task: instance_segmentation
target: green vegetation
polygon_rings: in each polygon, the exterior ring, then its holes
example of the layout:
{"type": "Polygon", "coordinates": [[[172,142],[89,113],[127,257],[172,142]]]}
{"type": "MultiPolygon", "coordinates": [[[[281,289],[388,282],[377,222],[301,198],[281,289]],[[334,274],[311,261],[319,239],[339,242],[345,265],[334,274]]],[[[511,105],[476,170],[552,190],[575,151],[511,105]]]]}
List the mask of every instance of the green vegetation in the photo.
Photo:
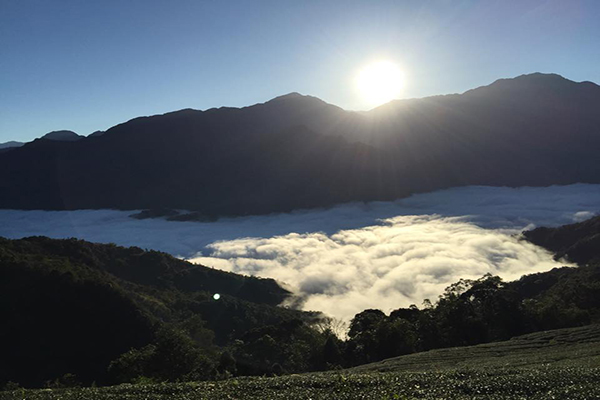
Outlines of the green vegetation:
{"type": "Polygon", "coordinates": [[[600,369],[573,368],[546,368],[538,370],[505,369],[480,371],[474,370],[439,372],[401,373],[327,374],[323,373],[286,376],[273,378],[240,378],[217,382],[199,382],[187,383],[122,385],[104,388],[67,389],[50,391],[38,390],[22,390],[0,393],[0,400],[28,399],[33,400],[76,400],[91,399],[106,400],[139,399],[149,400],[176,399],[196,400],[254,399],[258,400],[285,399],[340,400],[349,399],[381,400],[442,399],[542,399],[587,400],[600,397],[600,369]]]}
{"type": "Polygon", "coordinates": [[[310,327],[322,318],[317,314],[276,307],[288,294],[272,280],[246,277],[191,264],[162,253],[133,248],[94,244],[77,240],[55,240],[37,237],[18,240],[0,239],[0,290],[3,296],[0,306],[4,329],[0,330],[0,388],[12,381],[26,387],[49,387],[96,384],[101,385],[148,380],[161,382],[185,379],[204,379],[228,376],[238,370],[246,374],[270,373],[271,366],[279,361],[289,373],[316,369],[314,353],[326,342],[327,335],[310,327]],[[269,334],[286,344],[271,347],[271,353],[263,351],[269,334]],[[221,365],[221,353],[228,350],[236,359],[233,366],[221,365]],[[213,299],[213,293],[221,293],[218,301],[213,299]],[[282,351],[293,352],[295,356],[290,358],[282,351]]]}
{"type": "Polygon", "coordinates": [[[576,268],[560,268],[544,273],[525,276],[517,281],[505,283],[498,277],[487,275],[477,280],[462,280],[450,286],[434,305],[427,302],[421,310],[415,306],[394,311],[388,316],[378,310],[366,310],[356,315],[350,324],[349,339],[345,344],[344,357],[347,366],[363,364],[401,355],[434,349],[478,344],[506,340],[518,335],[542,330],[582,326],[599,321],[600,299],[600,264],[576,268]]]}
{"type": "Polygon", "coordinates": [[[381,361],[352,368],[352,372],[401,372],[463,370],[473,369],[480,370],[510,368],[545,369],[550,366],[554,367],[577,367],[600,368],[600,323],[583,327],[554,330],[538,332],[516,337],[510,340],[473,346],[439,349],[392,358],[381,361]]]}
{"type": "MultiPolygon", "coordinates": [[[[197,390],[235,398],[242,392],[251,399],[259,386],[273,387],[266,398],[286,398],[285,387],[314,398],[339,392],[342,397],[347,394],[346,382],[368,382],[353,389],[360,393],[379,393],[383,397],[422,395],[393,386],[392,382],[418,381],[419,387],[430,387],[427,395],[444,393],[463,374],[470,388],[480,387],[485,377],[498,384],[497,389],[476,389],[493,397],[507,395],[508,381],[522,382],[520,376],[553,381],[529,394],[527,387],[515,386],[513,394],[529,397],[552,390],[560,398],[569,385],[556,385],[554,375],[563,374],[587,391],[585,380],[596,376],[600,359],[600,289],[600,265],[593,253],[587,265],[530,275],[509,283],[489,274],[477,280],[461,280],[447,288],[436,302],[398,309],[387,315],[378,310],[366,310],[353,317],[345,340],[336,336],[326,316],[276,306],[290,294],[271,280],[246,277],[187,263],[162,253],[74,240],[55,240],[39,237],[16,240],[0,239],[0,289],[6,301],[0,302],[0,313],[7,328],[0,331],[0,387],[7,391],[22,387],[47,387],[59,392],[26,392],[34,396],[116,396],[124,390],[134,398],[148,388],[148,395],[161,397],[162,390],[179,392],[185,398],[200,398],[197,390]],[[345,372],[267,379],[237,379],[244,376],[276,376],[328,370],[336,371],[355,366],[345,372]],[[75,387],[116,385],[126,383],[138,384],[102,389],[75,387]],[[167,382],[213,381],[209,383],[171,385],[167,382]],[[376,372],[388,372],[393,375],[371,375],[376,372]]],[[[470,394],[458,387],[447,393],[452,398],[470,394]]],[[[594,237],[598,234],[576,227],[575,231],[594,237]]]]}
{"type": "Polygon", "coordinates": [[[216,399],[375,399],[379,400],[410,399],[590,399],[600,397],[600,325],[591,325],[586,327],[535,333],[519,337],[509,341],[475,346],[430,351],[401,357],[348,370],[276,377],[233,378],[221,381],[155,384],[144,382],[101,388],[76,388],[52,390],[16,390],[0,393],[0,400],[30,399],[34,400],[127,399],[216,399]]]}
{"type": "Polygon", "coordinates": [[[378,400],[407,399],[590,399],[600,397],[600,324],[586,327],[540,332],[519,337],[509,341],[466,347],[430,351],[396,358],[347,370],[276,377],[247,377],[208,382],[169,383],[155,384],[145,382],[101,388],[77,388],[53,390],[17,390],[0,393],[0,400],[30,399],[34,400],[127,399],[216,399],[374,399],[378,400]]]}

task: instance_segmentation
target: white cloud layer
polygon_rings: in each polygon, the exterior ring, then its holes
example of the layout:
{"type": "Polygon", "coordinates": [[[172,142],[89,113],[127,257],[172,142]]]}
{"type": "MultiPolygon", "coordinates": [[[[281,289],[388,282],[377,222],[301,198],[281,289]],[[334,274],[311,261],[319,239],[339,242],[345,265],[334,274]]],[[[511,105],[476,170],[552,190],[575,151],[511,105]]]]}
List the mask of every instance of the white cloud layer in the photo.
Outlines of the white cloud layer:
{"type": "Polygon", "coordinates": [[[547,251],[500,231],[481,228],[462,217],[442,217],[435,215],[401,216],[385,220],[379,225],[350,230],[343,230],[331,235],[321,233],[293,234],[269,238],[247,238],[214,243],[208,246],[211,251],[210,257],[197,257],[193,261],[235,272],[272,277],[289,284],[294,291],[305,297],[304,309],[321,311],[347,321],[358,312],[368,308],[377,308],[388,311],[415,303],[420,304],[425,297],[435,300],[445,287],[461,278],[478,278],[488,272],[506,279],[517,279],[523,274],[548,270],[558,265],[547,251]]]}
{"type": "Polygon", "coordinates": [[[588,218],[600,211],[600,185],[578,184],[543,188],[514,188],[464,187],[417,195],[393,202],[353,203],[322,210],[302,211],[287,214],[223,219],[211,223],[189,222],[170,222],[162,219],[138,220],[128,218],[129,212],[110,210],[87,210],[64,212],[0,210],[0,236],[12,238],[41,235],[59,238],[75,237],[97,242],[108,242],[164,251],[218,268],[242,273],[274,278],[286,284],[304,299],[303,309],[318,310],[345,320],[367,308],[378,308],[387,311],[414,303],[419,304],[426,298],[435,300],[445,287],[461,278],[477,278],[488,272],[513,280],[524,274],[547,270],[560,265],[543,249],[518,240],[516,233],[537,226],[555,226],[588,218]]]}

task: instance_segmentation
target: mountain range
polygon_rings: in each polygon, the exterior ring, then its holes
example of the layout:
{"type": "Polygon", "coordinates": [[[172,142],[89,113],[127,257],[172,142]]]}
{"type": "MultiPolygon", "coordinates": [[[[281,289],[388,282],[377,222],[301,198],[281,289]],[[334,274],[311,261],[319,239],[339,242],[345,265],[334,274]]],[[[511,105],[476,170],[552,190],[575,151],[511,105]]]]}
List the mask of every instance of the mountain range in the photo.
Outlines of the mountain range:
{"type": "MultiPolygon", "coordinates": [[[[43,135],[40,139],[59,141],[75,141],[85,137],[72,131],[66,130],[62,130],[60,131],[53,131],[43,135]]],[[[10,150],[21,147],[27,143],[15,141],[8,141],[10,142],[0,143],[0,153],[9,151],[10,150]]],[[[101,131],[98,131],[91,134],[90,136],[95,135],[101,134],[101,131]]]]}
{"type": "Polygon", "coordinates": [[[260,214],[331,205],[351,201],[390,200],[416,193],[463,185],[540,186],[581,182],[600,183],[600,165],[597,161],[597,150],[600,146],[600,87],[592,82],[574,82],[554,74],[535,73],[495,82],[460,94],[394,101],[367,112],[346,111],[314,97],[293,93],[245,108],[215,108],[204,111],[186,109],[161,115],[137,118],[110,128],[106,132],[72,141],[37,140],[0,154],[0,207],[18,209],[188,209],[205,216],[260,214]]]}
{"type": "Polygon", "coordinates": [[[20,147],[24,145],[26,143],[15,141],[7,141],[9,142],[1,143],[0,144],[0,149],[6,149],[20,147]]]}

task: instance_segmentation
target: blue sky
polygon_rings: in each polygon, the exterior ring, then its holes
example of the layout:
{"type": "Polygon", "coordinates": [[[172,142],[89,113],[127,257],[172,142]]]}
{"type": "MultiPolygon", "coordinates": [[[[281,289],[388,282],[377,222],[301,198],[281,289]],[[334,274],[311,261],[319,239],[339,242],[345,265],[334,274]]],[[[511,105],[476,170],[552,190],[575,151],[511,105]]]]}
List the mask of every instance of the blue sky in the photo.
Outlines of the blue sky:
{"type": "Polygon", "coordinates": [[[497,79],[538,71],[558,73],[575,81],[589,80],[600,84],[600,1],[449,1],[237,1],[68,1],[0,0],[0,142],[11,140],[27,141],[53,130],[70,129],[86,135],[138,116],[156,114],[189,107],[199,109],[223,106],[245,106],[293,91],[313,95],[347,109],[369,108],[355,90],[354,79],[359,70],[373,60],[387,59],[397,63],[405,72],[406,86],[400,97],[407,98],[459,92],[490,83],[497,79]]]}

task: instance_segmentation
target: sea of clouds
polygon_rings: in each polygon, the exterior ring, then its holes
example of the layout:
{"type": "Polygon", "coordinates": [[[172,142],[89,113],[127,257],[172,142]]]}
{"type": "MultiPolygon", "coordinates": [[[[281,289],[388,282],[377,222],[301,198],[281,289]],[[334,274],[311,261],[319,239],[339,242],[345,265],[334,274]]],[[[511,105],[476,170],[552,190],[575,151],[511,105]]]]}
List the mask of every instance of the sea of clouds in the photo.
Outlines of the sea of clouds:
{"type": "Polygon", "coordinates": [[[524,274],[549,270],[567,263],[554,261],[547,251],[519,239],[519,232],[539,226],[556,226],[586,219],[600,212],[600,185],[577,184],[542,188],[464,187],[416,195],[393,202],[351,203],[330,208],[272,215],[221,219],[215,222],[173,222],[162,219],[140,220],[129,218],[130,212],[112,210],[48,211],[0,210],[0,236],[11,238],[40,235],[58,238],[75,237],[93,241],[161,250],[208,266],[246,274],[275,278],[297,294],[295,301],[305,310],[318,310],[345,321],[364,309],[377,308],[387,312],[397,308],[420,303],[427,298],[434,301],[444,288],[461,278],[477,279],[488,272],[508,280],[516,279],[524,274]]]}

